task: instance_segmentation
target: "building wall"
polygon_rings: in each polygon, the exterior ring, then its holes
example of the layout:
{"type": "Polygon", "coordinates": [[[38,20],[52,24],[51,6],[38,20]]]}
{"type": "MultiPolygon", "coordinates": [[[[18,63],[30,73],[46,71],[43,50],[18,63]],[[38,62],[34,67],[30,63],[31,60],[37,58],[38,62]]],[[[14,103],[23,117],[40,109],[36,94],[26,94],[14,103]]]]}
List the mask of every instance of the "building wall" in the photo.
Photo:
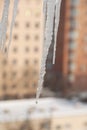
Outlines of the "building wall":
{"type": "Polygon", "coordinates": [[[75,116],[75,115],[73,116],[69,116],[55,117],[57,118],[51,117],[50,119],[44,118],[46,119],[38,119],[26,121],[13,122],[11,123],[12,122],[8,123],[0,123],[0,128],[4,130],[13,130],[11,129],[16,130],[30,130],[28,129],[33,130],[49,130],[47,129],[52,130],[60,130],[58,129],[64,130],[68,130],[66,129],[73,130],[82,130],[87,129],[87,115],[81,115],[75,116]]]}
{"type": "MultiPolygon", "coordinates": [[[[21,0],[23,1],[19,1],[19,3],[17,15],[15,22],[14,29],[13,28],[12,42],[10,47],[8,56],[2,53],[0,53],[0,99],[7,99],[29,97],[35,96],[37,85],[39,72],[41,57],[42,53],[42,49],[43,31],[43,20],[42,5],[42,1],[40,0],[21,0]]],[[[10,5],[9,16],[8,27],[6,44],[8,44],[9,38],[9,34],[12,15],[13,0],[12,0],[10,5]]],[[[4,3],[0,4],[0,5],[1,6],[4,3]]]]}
{"type": "Polygon", "coordinates": [[[61,129],[64,130],[68,129],[77,130],[79,129],[80,130],[86,129],[87,127],[86,123],[87,119],[87,117],[83,115],[81,116],[82,115],[76,116],[69,117],[71,116],[61,117],[58,119],[57,118],[53,120],[52,125],[51,127],[55,129],[53,130],[57,129],[61,129]]]}
{"type": "Polygon", "coordinates": [[[68,81],[69,85],[68,89],[69,87],[72,91],[72,89],[75,89],[75,91],[82,91],[87,90],[87,80],[86,82],[87,74],[87,67],[86,52],[87,44],[86,46],[87,38],[87,31],[86,27],[87,21],[86,16],[87,8],[86,10],[87,4],[87,2],[84,0],[74,0],[66,1],[62,0],[61,13],[59,30],[58,31],[57,49],[56,56],[56,63],[54,69],[55,71],[56,69],[56,74],[61,76],[68,81]]]}

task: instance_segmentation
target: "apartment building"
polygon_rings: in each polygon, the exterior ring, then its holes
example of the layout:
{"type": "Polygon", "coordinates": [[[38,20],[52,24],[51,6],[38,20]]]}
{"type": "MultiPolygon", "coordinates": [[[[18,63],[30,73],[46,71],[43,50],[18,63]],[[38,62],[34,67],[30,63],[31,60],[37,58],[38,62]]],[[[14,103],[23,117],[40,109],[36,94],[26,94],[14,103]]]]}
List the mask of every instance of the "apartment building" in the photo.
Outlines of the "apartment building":
{"type": "MultiPolygon", "coordinates": [[[[62,78],[62,82],[66,80],[68,85],[66,85],[65,89],[70,90],[72,93],[73,91],[78,93],[82,92],[87,91],[87,58],[86,60],[87,52],[87,21],[86,17],[87,11],[87,0],[70,0],[68,1],[62,0],[61,11],[60,24],[58,34],[57,48],[56,57],[56,63],[54,69],[57,75],[57,76],[62,78]]],[[[57,80],[59,83],[58,79],[57,80]]]]}
{"type": "MultiPolygon", "coordinates": [[[[8,57],[0,51],[0,99],[12,99],[21,98],[34,97],[36,93],[37,84],[38,80],[40,65],[41,58],[42,52],[43,31],[43,18],[42,1],[40,0],[21,0],[19,2],[17,14],[14,27],[13,29],[12,42],[10,47],[8,57]]],[[[9,39],[9,34],[11,21],[12,17],[13,1],[14,0],[11,0],[10,3],[9,15],[8,26],[7,37],[6,44],[8,43],[9,39]]],[[[3,8],[4,2],[0,1],[0,16],[2,16],[2,14],[1,13],[3,8]]]]}

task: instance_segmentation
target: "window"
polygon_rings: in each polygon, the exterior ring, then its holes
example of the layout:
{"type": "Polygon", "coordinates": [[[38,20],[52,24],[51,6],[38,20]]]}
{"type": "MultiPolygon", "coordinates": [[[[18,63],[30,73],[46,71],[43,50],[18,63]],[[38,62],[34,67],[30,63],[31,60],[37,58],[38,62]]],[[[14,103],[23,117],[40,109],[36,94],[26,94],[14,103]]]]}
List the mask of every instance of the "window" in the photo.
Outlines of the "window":
{"type": "Polygon", "coordinates": [[[28,17],[32,16],[31,15],[31,10],[26,10],[25,12],[25,16],[28,17]]]}
{"type": "Polygon", "coordinates": [[[39,50],[38,46],[37,48],[36,46],[34,49],[35,52],[38,52],[39,50]]]}
{"type": "Polygon", "coordinates": [[[15,22],[14,26],[15,26],[16,29],[19,25],[18,22],[15,22]]]}
{"type": "Polygon", "coordinates": [[[2,73],[2,77],[5,78],[7,77],[7,73],[5,71],[2,73]]]}
{"type": "Polygon", "coordinates": [[[61,129],[61,125],[57,125],[59,126],[56,126],[56,130],[60,130],[61,129]]]}
{"type": "Polygon", "coordinates": [[[35,22],[35,27],[38,28],[39,28],[40,24],[38,21],[36,24],[35,22]]]}
{"type": "Polygon", "coordinates": [[[76,57],[75,53],[69,53],[69,60],[74,60],[76,57]]]}
{"type": "Polygon", "coordinates": [[[25,61],[26,66],[27,65],[29,64],[29,60],[27,58],[25,61]]]}
{"type": "Polygon", "coordinates": [[[24,76],[27,76],[25,77],[29,76],[29,73],[27,69],[24,73],[24,76]]]}
{"type": "Polygon", "coordinates": [[[38,63],[38,59],[34,59],[34,64],[37,64],[38,63]]]}
{"type": "Polygon", "coordinates": [[[80,24],[76,22],[78,21],[72,19],[70,22],[70,23],[71,28],[74,28],[78,26],[80,24]]]}
{"type": "Polygon", "coordinates": [[[14,34],[13,38],[15,39],[13,40],[18,40],[18,35],[16,34],[14,34]]]}
{"type": "Polygon", "coordinates": [[[15,54],[18,50],[18,48],[16,47],[15,48],[14,46],[13,51],[15,54]]]}
{"type": "Polygon", "coordinates": [[[74,82],[75,78],[76,77],[72,74],[70,74],[68,75],[68,79],[70,82],[74,82]]]}
{"type": "Polygon", "coordinates": [[[6,84],[3,84],[2,87],[3,90],[6,90],[7,88],[6,84]]]}
{"type": "Polygon", "coordinates": [[[84,125],[85,126],[87,127],[87,122],[85,122],[84,125]]]}
{"type": "Polygon", "coordinates": [[[76,68],[76,64],[74,63],[69,63],[69,67],[70,71],[74,71],[76,68]]]}
{"type": "Polygon", "coordinates": [[[30,35],[27,34],[25,37],[27,41],[30,39],[30,35]]]}
{"type": "Polygon", "coordinates": [[[68,130],[69,128],[70,130],[71,126],[70,124],[66,124],[65,126],[68,130]]]}
{"type": "Polygon", "coordinates": [[[12,72],[12,77],[15,77],[17,74],[17,72],[15,71],[12,72]]]}
{"type": "Polygon", "coordinates": [[[33,72],[33,75],[37,75],[38,73],[37,69],[36,71],[35,69],[33,72]]]}
{"type": "Polygon", "coordinates": [[[80,1],[81,0],[71,0],[71,4],[74,6],[78,5],[80,1]]]}
{"type": "Polygon", "coordinates": [[[27,52],[29,52],[30,48],[29,50],[29,47],[26,47],[25,50],[27,52]]]}
{"type": "Polygon", "coordinates": [[[2,62],[3,65],[6,65],[7,64],[7,60],[5,58],[2,62]]]}
{"type": "Polygon", "coordinates": [[[15,66],[17,64],[17,60],[15,59],[14,58],[12,62],[15,66]]]}
{"type": "Polygon", "coordinates": [[[43,122],[40,127],[42,128],[40,129],[48,130],[50,127],[50,122],[48,120],[47,122],[43,122]]]}
{"type": "Polygon", "coordinates": [[[75,31],[73,30],[74,31],[70,31],[69,36],[71,39],[75,39],[78,38],[79,35],[77,31],[76,33],[76,29],[75,31]]]}
{"type": "Polygon", "coordinates": [[[27,88],[29,87],[29,83],[25,82],[24,87],[27,88]]]}
{"type": "Polygon", "coordinates": [[[7,109],[5,109],[3,110],[4,114],[9,114],[9,110],[7,109]]]}
{"type": "Polygon", "coordinates": [[[26,24],[26,28],[29,28],[30,27],[30,23],[28,21],[26,24]]]}
{"type": "Polygon", "coordinates": [[[37,35],[35,35],[35,40],[39,40],[39,36],[37,35]]]}
{"type": "Polygon", "coordinates": [[[73,8],[71,10],[71,14],[73,17],[78,15],[78,13],[79,13],[77,9],[73,8]]]}
{"type": "Polygon", "coordinates": [[[76,49],[77,45],[77,43],[73,41],[72,40],[69,44],[69,49],[74,50],[72,49],[76,49]]]}
{"type": "Polygon", "coordinates": [[[16,84],[13,84],[12,87],[12,89],[15,89],[16,88],[16,84]]]}

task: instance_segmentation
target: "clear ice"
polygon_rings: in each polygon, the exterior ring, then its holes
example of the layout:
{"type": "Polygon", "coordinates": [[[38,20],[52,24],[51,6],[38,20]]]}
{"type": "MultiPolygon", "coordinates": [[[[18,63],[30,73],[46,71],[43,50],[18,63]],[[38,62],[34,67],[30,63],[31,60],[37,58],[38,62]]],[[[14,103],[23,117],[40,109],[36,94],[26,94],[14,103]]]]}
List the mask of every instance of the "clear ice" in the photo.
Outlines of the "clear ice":
{"type": "Polygon", "coordinates": [[[0,48],[2,51],[5,45],[6,36],[7,28],[8,20],[8,16],[9,8],[10,0],[4,0],[4,6],[3,11],[2,18],[0,22],[0,48]]]}
{"type": "MultiPolygon", "coordinates": [[[[8,17],[9,11],[10,1],[12,0],[4,0],[4,5],[2,17],[0,24],[0,49],[3,51],[5,51],[6,35],[7,31],[8,17]]],[[[9,47],[9,46],[11,42],[12,35],[12,31],[15,19],[17,11],[17,7],[19,0],[14,0],[13,14],[12,19],[10,31],[10,35],[9,42],[7,48],[8,51],[9,47]]]]}
{"type": "Polygon", "coordinates": [[[14,2],[13,13],[12,20],[10,30],[10,36],[8,45],[7,50],[7,54],[9,49],[11,43],[12,37],[12,32],[15,21],[16,16],[17,12],[17,9],[19,0],[14,0],[14,2]]]}
{"type": "Polygon", "coordinates": [[[46,72],[46,61],[50,45],[51,45],[52,41],[53,38],[54,40],[54,44],[53,42],[54,46],[53,59],[53,64],[55,63],[55,59],[56,45],[57,39],[56,41],[57,37],[57,34],[59,22],[60,12],[61,1],[63,0],[44,0],[43,3],[44,20],[44,34],[43,49],[41,63],[41,65],[39,77],[37,91],[36,97],[36,101],[38,101],[38,99],[41,93],[43,86],[44,77],[46,72]],[[54,18],[55,20],[55,27],[54,24],[54,18]],[[53,32],[55,32],[54,34],[53,36],[53,32]]]}

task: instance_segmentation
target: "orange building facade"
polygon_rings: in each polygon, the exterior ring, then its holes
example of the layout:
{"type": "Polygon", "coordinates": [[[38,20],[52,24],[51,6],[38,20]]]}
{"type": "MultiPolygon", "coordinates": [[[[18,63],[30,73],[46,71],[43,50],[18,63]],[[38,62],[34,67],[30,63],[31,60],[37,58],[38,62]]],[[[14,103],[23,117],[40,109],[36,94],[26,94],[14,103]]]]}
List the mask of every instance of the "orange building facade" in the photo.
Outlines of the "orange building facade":
{"type": "Polygon", "coordinates": [[[58,32],[58,38],[57,45],[56,58],[55,69],[57,74],[62,76],[63,78],[67,79],[69,87],[72,91],[73,90],[77,91],[76,90],[80,92],[86,90],[87,90],[87,53],[87,17],[86,19],[87,11],[87,0],[70,0],[68,1],[62,0],[61,11],[60,24],[58,32]],[[71,87],[72,86],[74,87],[71,87]]]}

